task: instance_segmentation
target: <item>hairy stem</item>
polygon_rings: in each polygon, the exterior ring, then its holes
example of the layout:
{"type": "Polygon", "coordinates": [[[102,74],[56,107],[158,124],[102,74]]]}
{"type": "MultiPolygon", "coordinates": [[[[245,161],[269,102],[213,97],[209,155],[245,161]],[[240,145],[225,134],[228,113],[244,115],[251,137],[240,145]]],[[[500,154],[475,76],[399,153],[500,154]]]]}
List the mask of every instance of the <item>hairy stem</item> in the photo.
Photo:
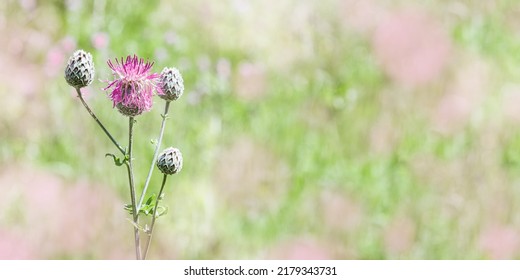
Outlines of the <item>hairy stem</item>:
{"type": "Polygon", "coordinates": [[[110,139],[120,152],[124,155],[126,154],[124,149],[117,142],[100,121],[92,111],[85,101],[82,96],[82,94],[79,88],[76,88],[77,93],[79,98],[84,106],[87,110],[88,112],[101,128],[110,139]]]}
{"type": "Polygon", "coordinates": [[[164,114],[162,116],[163,119],[161,125],[159,137],[155,149],[152,162],[147,176],[145,182],[139,201],[139,203],[136,209],[140,209],[144,200],[154,168],[161,145],[165,127],[165,125],[167,118],[168,111],[169,109],[170,101],[166,101],[164,110],[164,114]]]}
{"type": "Polygon", "coordinates": [[[141,259],[140,239],[139,232],[139,228],[137,228],[138,217],[138,213],[136,209],[136,201],[135,190],[133,169],[132,162],[132,154],[133,134],[133,130],[134,118],[129,116],[129,134],[128,155],[128,159],[126,163],[128,174],[131,199],[133,217],[134,227],[134,234],[136,254],[136,259],[139,260],[141,259]]]}
{"type": "Polygon", "coordinates": [[[149,236],[144,252],[143,259],[146,259],[150,246],[153,234],[154,227],[156,218],[157,218],[157,211],[159,203],[161,199],[162,193],[166,182],[167,176],[168,175],[164,174],[162,184],[158,195],[156,201],[153,213],[153,216],[149,232],[149,236]]]}

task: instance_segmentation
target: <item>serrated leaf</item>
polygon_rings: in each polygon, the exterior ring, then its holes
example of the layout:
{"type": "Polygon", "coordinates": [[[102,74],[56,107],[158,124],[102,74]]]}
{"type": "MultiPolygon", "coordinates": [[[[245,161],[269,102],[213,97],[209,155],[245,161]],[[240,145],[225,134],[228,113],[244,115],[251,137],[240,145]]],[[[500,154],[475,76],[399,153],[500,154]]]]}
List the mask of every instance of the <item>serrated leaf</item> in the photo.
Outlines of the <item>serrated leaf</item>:
{"type": "Polygon", "coordinates": [[[143,205],[140,210],[139,213],[142,213],[148,216],[150,216],[152,213],[155,206],[155,204],[150,204],[152,205],[143,205]]]}
{"type": "Polygon", "coordinates": [[[109,156],[113,158],[114,162],[114,163],[116,166],[120,166],[124,164],[128,160],[128,156],[124,156],[126,157],[122,160],[121,158],[117,157],[113,154],[109,153],[105,154],[105,157],[109,157],[109,156]]]}
{"type": "Polygon", "coordinates": [[[152,205],[152,204],[156,197],[156,194],[152,194],[147,200],[145,203],[145,205],[152,205]]]}
{"type": "Polygon", "coordinates": [[[124,206],[124,210],[128,212],[129,214],[133,215],[133,211],[132,207],[133,208],[131,204],[125,204],[124,206]]]}
{"type": "Polygon", "coordinates": [[[162,206],[158,206],[157,212],[156,214],[156,218],[157,218],[161,216],[166,215],[168,212],[168,207],[162,206]]]}

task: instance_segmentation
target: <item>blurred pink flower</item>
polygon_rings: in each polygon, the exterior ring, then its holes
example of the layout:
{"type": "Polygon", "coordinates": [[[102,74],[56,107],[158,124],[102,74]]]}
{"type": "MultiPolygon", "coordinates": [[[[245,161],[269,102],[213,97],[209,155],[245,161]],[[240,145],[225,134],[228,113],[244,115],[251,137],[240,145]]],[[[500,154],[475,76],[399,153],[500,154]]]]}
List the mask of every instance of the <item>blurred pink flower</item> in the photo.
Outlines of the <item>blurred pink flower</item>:
{"type": "Polygon", "coordinates": [[[161,62],[166,61],[169,57],[168,51],[164,48],[160,47],[155,50],[155,56],[157,60],[157,61],[161,62]]]}
{"type": "Polygon", "coordinates": [[[235,78],[235,91],[238,96],[243,99],[247,101],[251,101],[256,100],[266,94],[266,74],[264,68],[258,64],[248,63],[240,63],[238,67],[238,72],[235,78]]]}
{"type": "Polygon", "coordinates": [[[172,31],[171,31],[164,33],[164,38],[165,42],[169,45],[173,45],[177,44],[178,40],[178,37],[176,33],[172,31]]]}
{"type": "Polygon", "coordinates": [[[107,33],[101,32],[100,32],[93,34],[91,37],[91,42],[94,48],[100,50],[98,49],[103,49],[107,47],[108,47],[109,41],[109,37],[107,33]]]}
{"type": "Polygon", "coordinates": [[[224,58],[220,58],[217,63],[216,67],[217,73],[217,75],[221,80],[226,81],[230,78],[231,74],[231,64],[228,59],[224,58]]]}
{"type": "Polygon", "coordinates": [[[510,85],[505,88],[502,103],[504,115],[507,119],[511,120],[517,123],[520,123],[520,111],[517,104],[520,104],[520,85],[510,85]]]}
{"type": "Polygon", "coordinates": [[[289,170],[287,164],[273,152],[266,148],[245,137],[238,137],[230,147],[222,151],[219,157],[220,162],[226,162],[215,167],[215,180],[219,189],[219,193],[227,204],[239,211],[245,211],[249,214],[255,214],[262,212],[271,210],[277,206],[287,190],[287,182],[289,175],[289,170]]]}
{"type": "Polygon", "coordinates": [[[0,229],[0,260],[13,260],[34,259],[39,258],[34,249],[25,239],[21,237],[16,233],[7,231],[0,229]]]}
{"type": "Polygon", "coordinates": [[[460,130],[468,123],[474,110],[481,104],[488,93],[489,83],[490,69],[487,63],[478,57],[463,58],[453,80],[448,86],[445,94],[440,100],[438,104],[434,109],[432,119],[433,128],[438,132],[445,134],[451,134],[460,130]]]}
{"type": "Polygon", "coordinates": [[[210,58],[206,55],[202,55],[197,58],[197,64],[199,71],[204,72],[209,71],[211,66],[211,62],[210,58]]]}
{"type": "Polygon", "coordinates": [[[64,53],[72,53],[75,49],[76,51],[77,43],[75,37],[67,36],[60,41],[61,48],[63,49],[64,53]]]}
{"type": "Polygon", "coordinates": [[[343,23],[348,28],[352,28],[359,32],[370,32],[374,30],[387,15],[388,13],[382,4],[376,0],[366,0],[362,1],[356,0],[343,0],[339,9],[341,19],[343,23]]]}
{"type": "Polygon", "coordinates": [[[317,242],[317,241],[306,238],[300,238],[295,240],[283,242],[271,251],[269,255],[269,259],[296,260],[327,260],[334,259],[328,248],[324,245],[317,242]]]}
{"type": "Polygon", "coordinates": [[[20,5],[23,9],[27,11],[31,11],[34,10],[37,6],[36,0],[20,0],[18,1],[20,5]]]}
{"type": "Polygon", "coordinates": [[[381,21],[375,31],[373,39],[373,46],[375,54],[381,65],[388,75],[395,81],[404,86],[411,87],[420,86],[431,82],[439,78],[446,66],[450,55],[451,46],[451,42],[448,36],[443,30],[442,26],[421,11],[410,10],[398,12],[381,21]]]}
{"type": "MultiPolygon", "coordinates": [[[[96,94],[93,94],[92,88],[88,87],[85,87],[81,89],[81,92],[84,99],[87,100],[91,99],[96,94]]],[[[71,88],[69,91],[72,97],[78,97],[77,93],[75,89],[71,87],[71,88]]]]}
{"type": "Polygon", "coordinates": [[[117,61],[114,65],[109,59],[108,64],[113,71],[114,81],[108,81],[108,86],[103,90],[108,90],[113,88],[110,97],[113,102],[113,106],[118,108],[121,113],[130,116],[136,116],[151,109],[153,102],[153,92],[156,91],[156,86],[159,73],[150,73],[153,63],[148,61],[145,63],[143,59],[139,59],[136,55],[132,56],[127,56],[126,60],[117,61]]]}
{"type": "Polygon", "coordinates": [[[50,76],[55,76],[59,73],[60,74],[62,74],[64,65],[66,62],[66,57],[64,52],[61,48],[57,47],[53,47],[48,51],[46,59],[45,68],[46,69],[45,73],[50,76]]]}
{"type": "Polygon", "coordinates": [[[323,218],[326,223],[326,225],[336,230],[347,232],[356,230],[362,222],[363,218],[363,209],[359,203],[339,192],[335,191],[326,191],[322,193],[321,200],[321,209],[323,209],[323,218]]]}
{"type": "Polygon", "coordinates": [[[33,167],[12,166],[0,170],[0,190],[3,194],[0,198],[0,218],[9,230],[5,231],[0,228],[0,258],[19,259],[32,258],[78,258],[91,257],[96,258],[111,257],[124,258],[132,256],[131,246],[126,247],[122,244],[126,242],[131,243],[131,233],[120,229],[128,228],[128,224],[125,220],[125,214],[121,209],[122,202],[107,187],[85,182],[66,182],[59,177],[46,172],[40,171],[33,167]],[[121,247],[112,245],[121,242],[121,247]]]}
{"type": "Polygon", "coordinates": [[[76,42],[73,37],[67,36],[53,46],[47,53],[45,64],[45,70],[46,68],[45,74],[49,76],[55,76],[59,74],[62,75],[63,73],[63,68],[67,58],[67,54],[68,54],[75,50],[76,46],[76,42]]]}
{"type": "Polygon", "coordinates": [[[448,134],[459,130],[464,127],[468,120],[471,114],[472,110],[471,102],[464,96],[459,94],[451,94],[443,97],[440,101],[436,109],[434,119],[434,126],[435,130],[444,134],[448,134]]]}
{"type": "Polygon", "coordinates": [[[490,258],[495,259],[512,259],[518,256],[519,251],[520,247],[520,239],[518,230],[508,226],[504,226],[494,225],[496,226],[491,226],[483,230],[480,235],[478,243],[479,248],[490,258]]]}
{"type": "Polygon", "coordinates": [[[415,223],[411,219],[407,217],[402,216],[398,216],[388,224],[384,232],[384,242],[386,251],[390,254],[390,257],[398,255],[405,253],[411,249],[415,241],[416,229],[415,223]]]}
{"type": "Polygon", "coordinates": [[[399,135],[399,127],[392,124],[392,120],[390,116],[386,115],[382,115],[371,128],[370,131],[369,142],[371,150],[377,154],[389,154],[393,151],[396,146],[398,142],[399,135]]]}

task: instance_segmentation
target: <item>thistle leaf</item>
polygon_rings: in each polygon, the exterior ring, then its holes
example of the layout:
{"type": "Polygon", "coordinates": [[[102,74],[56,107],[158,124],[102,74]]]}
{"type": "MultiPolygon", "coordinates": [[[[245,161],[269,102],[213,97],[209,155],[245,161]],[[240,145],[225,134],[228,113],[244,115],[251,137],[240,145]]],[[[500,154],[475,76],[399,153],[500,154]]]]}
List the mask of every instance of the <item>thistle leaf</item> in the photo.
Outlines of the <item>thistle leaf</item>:
{"type": "Polygon", "coordinates": [[[117,158],[114,154],[108,153],[104,155],[106,156],[104,157],[109,157],[109,156],[113,158],[114,162],[114,163],[116,166],[120,166],[124,164],[128,160],[128,156],[124,156],[126,157],[122,160],[118,157],[117,158]]]}

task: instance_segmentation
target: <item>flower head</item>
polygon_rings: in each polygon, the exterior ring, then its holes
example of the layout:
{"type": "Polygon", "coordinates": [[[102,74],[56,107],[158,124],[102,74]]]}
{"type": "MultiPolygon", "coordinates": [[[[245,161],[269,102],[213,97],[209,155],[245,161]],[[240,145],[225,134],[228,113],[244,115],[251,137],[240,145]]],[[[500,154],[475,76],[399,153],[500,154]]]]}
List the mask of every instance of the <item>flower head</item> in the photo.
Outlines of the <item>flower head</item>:
{"type": "Polygon", "coordinates": [[[92,55],[82,50],[77,50],[69,59],[65,71],[65,78],[68,84],[76,88],[81,88],[87,86],[92,83],[95,74],[94,63],[93,65],[92,55]]]}
{"type": "Polygon", "coordinates": [[[166,175],[170,175],[178,173],[182,169],[183,161],[182,155],[179,149],[171,147],[169,147],[162,152],[159,156],[156,163],[158,168],[160,169],[162,173],[166,175]]]}
{"type": "Polygon", "coordinates": [[[113,89],[109,96],[113,102],[114,107],[117,107],[122,114],[128,116],[135,116],[151,109],[153,93],[156,88],[157,79],[160,75],[156,73],[149,73],[154,63],[142,60],[135,55],[133,56],[127,56],[126,60],[121,59],[121,61],[115,60],[115,64],[109,60],[107,65],[112,69],[115,79],[112,81],[108,81],[108,85],[104,90],[113,89]]]}
{"type": "Polygon", "coordinates": [[[184,90],[183,78],[177,68],[171,67],[173,68],[164,68],[160,75],[158,87],[158,96],[165,100],[172,101],[178,99],[182,94],[184,90]]]}

